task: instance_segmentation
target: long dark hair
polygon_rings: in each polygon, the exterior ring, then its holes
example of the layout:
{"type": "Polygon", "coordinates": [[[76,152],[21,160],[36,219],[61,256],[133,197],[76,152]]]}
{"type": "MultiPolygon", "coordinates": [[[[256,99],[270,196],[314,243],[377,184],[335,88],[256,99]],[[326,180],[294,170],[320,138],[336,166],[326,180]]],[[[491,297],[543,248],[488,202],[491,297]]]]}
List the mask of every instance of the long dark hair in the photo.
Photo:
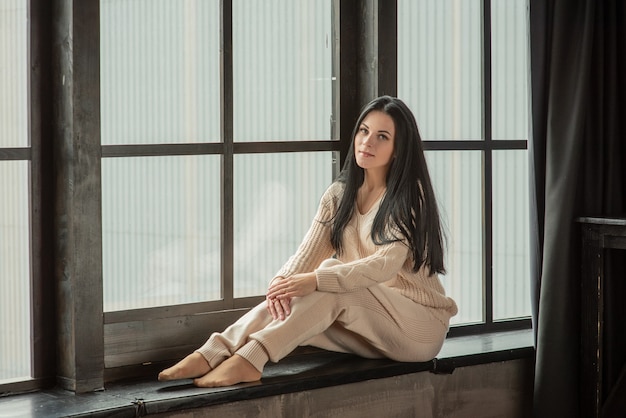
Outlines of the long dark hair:
{"type": "Polygon", "coordinates": [[[386,192],[372,225],[371,237],[376,246],[404,239],[408,244],[414,261],[413,270],[417,271],[424,263],[434,273],[445,273],[443,235],[439,212],[426,163],[422,142],[414,115],[402,100],[388,96],[382,96],[367,104],[362,111],[353,129],[351,144],[341,172],[337,180],[346,185],[336,214],[332,221],[331,241],[336,251],[340,254],[343,247],[343,232],[353,214],[358,190],[364,180],[364,169],[356,164],[354,152],[354,139],[363,120],[370,112],[375,110],[384,112],[394,120],[395,130],[394,155],[388,171],[386,181],[386,192]]]}

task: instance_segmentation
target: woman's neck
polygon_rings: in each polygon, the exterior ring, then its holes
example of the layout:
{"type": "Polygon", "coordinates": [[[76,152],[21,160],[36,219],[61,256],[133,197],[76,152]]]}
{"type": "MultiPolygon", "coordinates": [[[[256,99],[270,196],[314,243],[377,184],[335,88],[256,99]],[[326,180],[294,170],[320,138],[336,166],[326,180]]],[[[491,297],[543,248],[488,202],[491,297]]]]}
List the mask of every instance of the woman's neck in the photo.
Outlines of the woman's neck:
{"type": "Polygon", "coordinates": [[[364,191],[372,192],[373,191],[378,191],[386,187],[386,174],[378,172],[374,172],[371,170],[366,170],[363,183],[360,187],[364,191]]]}
{"type": "Polygon", "coordinates": [[[356,204],[358,209],[361,214],[367,213],[380,198],[383,194],[385,192],[386,186],[385,182],[379,178],[368,176],[366,171],[366,175],[363,182],[358,191],[356,204]]]}

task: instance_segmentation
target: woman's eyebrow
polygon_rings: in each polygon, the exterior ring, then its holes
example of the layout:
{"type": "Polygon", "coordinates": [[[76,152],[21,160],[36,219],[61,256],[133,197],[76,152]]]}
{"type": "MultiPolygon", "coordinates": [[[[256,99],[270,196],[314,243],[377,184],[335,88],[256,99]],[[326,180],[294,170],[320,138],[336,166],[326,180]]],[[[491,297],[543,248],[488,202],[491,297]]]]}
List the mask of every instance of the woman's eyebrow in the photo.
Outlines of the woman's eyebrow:
{"type": "MultiPolygon", "coordinates": [[[[391,133],[389,131],[385,130],[378,130],[378,133],[385,133],[390,136],[391,136],[391,133]]],[[[370,128],[366,123],[362,122],[361,121],[361,125],[368,129],[370,129],[370,128]]]]}

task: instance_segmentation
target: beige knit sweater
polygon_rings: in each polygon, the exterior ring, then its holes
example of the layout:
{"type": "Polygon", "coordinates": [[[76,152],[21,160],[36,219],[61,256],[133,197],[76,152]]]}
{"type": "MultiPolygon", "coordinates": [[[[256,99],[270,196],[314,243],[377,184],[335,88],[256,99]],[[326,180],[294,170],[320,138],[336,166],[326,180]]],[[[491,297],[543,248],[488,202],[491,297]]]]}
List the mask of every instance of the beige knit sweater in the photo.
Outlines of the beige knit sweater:
{"type": "Polygon", "coordinates": [[[315,271],[317,278],[317,290],[324,292],[347,292],[360,288],[373,286],[382,284],[398,290],[403,295],[421,305],[432,308],[432,314],[447,326],[450,318],[456,314],[458,310],[455,301],[445,295],[445,291],[437,274],[431,274],[426,266],[422,266],[416,273],[412,271],[413,261],[408,248],[402,241],[384,245],[374,245],[371,236],[371,225],[380,205],[381,197],[366,214],[360,214],[357,209],[344,231],[342,255],[336,255],[330,240],[331,223],[326,221],[331,220],[336,212],[344,188],[343,184],[335,182],[326,191],[322,197],[315,219],[295,254],[285,263],[275,276],[287,277],[294,274],[315,271]],[[337,257],[343,264],[320,268],[321,262],[333,256],[337,257]]]}

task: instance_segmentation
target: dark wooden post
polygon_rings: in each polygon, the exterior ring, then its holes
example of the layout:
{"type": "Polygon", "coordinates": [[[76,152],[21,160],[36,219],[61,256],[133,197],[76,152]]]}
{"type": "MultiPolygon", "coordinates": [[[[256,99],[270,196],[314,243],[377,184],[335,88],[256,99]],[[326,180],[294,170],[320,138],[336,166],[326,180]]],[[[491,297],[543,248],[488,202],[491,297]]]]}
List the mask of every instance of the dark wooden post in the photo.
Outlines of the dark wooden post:
{"type": "Polygon", "coordinates": [[[397,96],[397,0],[364,0],[360,4],[361,8],[360,13],[361,18],[359,50],[359,100],[364,104],[381,95],[397,96]]]}
{"type": "Polygon", "coordinates": [[[104,357],[103,352],[103,318],[102,283],[100,137],[99,0],[59,0],[54,7],[52,88],[54,100],[54,172],[56,197],[55,218],[55,273],[57,304],[57,380],[63,388],[77,392],[87,392],[103,388],[104,357]]]}
{"type": "Polygon", "coordinates": [[[397,0],[342,0],[339,7],[340,21],[339,71],[341,76],[340,91],[340,104],[339,137],[342,141],[341,154],[341,165],[346,156],[351,140],[352,129],[362,107],[373,99],[381,95],[397,96],[397,0]]]}

